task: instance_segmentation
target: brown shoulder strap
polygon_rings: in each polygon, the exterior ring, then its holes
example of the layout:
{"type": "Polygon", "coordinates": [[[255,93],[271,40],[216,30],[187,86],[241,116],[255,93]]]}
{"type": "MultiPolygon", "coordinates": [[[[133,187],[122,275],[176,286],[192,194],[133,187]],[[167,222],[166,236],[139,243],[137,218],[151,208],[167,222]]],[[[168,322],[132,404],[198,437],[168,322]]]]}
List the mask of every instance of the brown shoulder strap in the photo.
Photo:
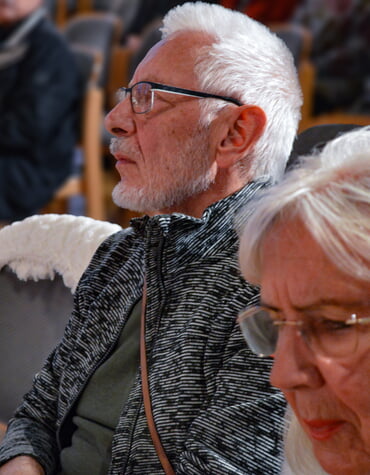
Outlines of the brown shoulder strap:
{"type": "Polygon", "coordinates": [[[159,435],[156,429],[155,423],[152,412],[147,364],[145,340],[145,319],[146,297],[146,282],[144,281],[142,304],[141,317],[140,346],[140,356],[141,370],[142,388],[145,412],[151,437],[161,463],[166,475],[175,475],[175,473],[161,443],[159,435]]]}

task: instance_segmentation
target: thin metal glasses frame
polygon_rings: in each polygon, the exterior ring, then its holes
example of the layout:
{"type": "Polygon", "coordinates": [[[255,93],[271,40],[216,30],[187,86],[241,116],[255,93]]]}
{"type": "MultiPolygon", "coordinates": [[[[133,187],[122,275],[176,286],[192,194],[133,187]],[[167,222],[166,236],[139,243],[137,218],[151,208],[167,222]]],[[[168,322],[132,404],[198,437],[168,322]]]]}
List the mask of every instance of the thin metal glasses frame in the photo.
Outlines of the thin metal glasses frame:
{"type": "MultiPolygon", "coordinates": [[[[312,337],[311,332],[307,332],[307,326],[305,322],[301,320],[284,320],[269,318],[270,324],[270,334],[267,326],[258,326],[258,318],[265,321],[271,310],[262,306],[251,307],[240,313],[238,320],[240,326],[243,334],[248,344],[255,353],[262,357],[270,356],[275,352],[278,336],[275,332],[271,332],[273,327],[295,326],[299,334],[310,348],[314,349],[312,346],[312,337]],[[257,314],[262,312],[266,312],[266,318],[257,314]]],[[[337,321],[333,320],[333,323],[340,323],[342,329],[349,328],[358,325],[370,325],[370,317],[358,317],[354,312],[349,318],[343,321],[337,321]]],[[[332,356],[336,354],[334,347],[332,356]]],[[[353,346],[357,348],[357,344],[353,346]]]]}

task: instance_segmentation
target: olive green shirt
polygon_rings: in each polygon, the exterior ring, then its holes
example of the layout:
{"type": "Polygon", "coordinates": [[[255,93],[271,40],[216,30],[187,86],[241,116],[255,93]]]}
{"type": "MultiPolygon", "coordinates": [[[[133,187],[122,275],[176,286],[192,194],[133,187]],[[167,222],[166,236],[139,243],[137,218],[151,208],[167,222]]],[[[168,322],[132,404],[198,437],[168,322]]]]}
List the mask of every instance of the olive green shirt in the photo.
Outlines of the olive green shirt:
{"type": "Polygon", "coordinates": [[[141,299],[133,309],[127,323],[124,327],[113,353],[95,372],[90,379],[78,402],[73,420],[77,428],[72,437],[71,446],[64,448],[61,453],[60,457],[62,469],[59,475],[107,475],[111,457],[111,442],[122,409],[128,397],[139,367],[140,351],[140,325],[141,299]]]}

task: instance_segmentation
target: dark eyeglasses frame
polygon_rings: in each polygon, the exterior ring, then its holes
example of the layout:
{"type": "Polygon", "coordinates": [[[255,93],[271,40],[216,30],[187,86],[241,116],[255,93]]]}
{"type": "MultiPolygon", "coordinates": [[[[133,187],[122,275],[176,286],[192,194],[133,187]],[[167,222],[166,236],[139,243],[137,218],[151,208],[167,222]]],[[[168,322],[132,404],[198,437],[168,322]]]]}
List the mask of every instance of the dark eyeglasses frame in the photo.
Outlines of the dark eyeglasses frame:
{"type": "Polygon", "coordinates": [[[211,98],[218,99],[233,103],[238,106],[243,105],[240,101],[231,97],[213,94],[170,86],[154,82],[146,81],[140,81],[129,87],[122,87],[118,89],[126,94],[130,93],[130,97],[131,106],[134,113],[139,114],[143,114],[148,112],[152,109],[154,101],[154,91],[161,91],[174,94],[183,95],[191,97],[204,98],[211,98]],[[144,111],[138,112],[135,109],[135,105],[132,99],[132,89],[141,84],[149,84],[151,87],[151,98],[150,107],[144,111]]]}

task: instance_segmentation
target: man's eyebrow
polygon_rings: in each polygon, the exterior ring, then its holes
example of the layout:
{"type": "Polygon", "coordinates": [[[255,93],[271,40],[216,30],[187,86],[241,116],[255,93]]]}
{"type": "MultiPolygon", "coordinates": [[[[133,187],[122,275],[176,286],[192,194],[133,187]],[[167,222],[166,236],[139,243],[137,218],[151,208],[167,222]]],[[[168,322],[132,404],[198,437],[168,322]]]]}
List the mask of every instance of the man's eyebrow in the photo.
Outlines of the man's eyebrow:
{"type": "Polygon", "coordinates": [[[131,88],[133,84],[142,83],[140,82],[157,83],[163,85],[167,85],[167,83],[164,83],[161,81],[155,76],[151,76],[151,77],[149,80],[148,78],[137,80],[139,81],[135,81],[135,83],[132,83],[132,79],[130,82],[129,85],[131,88]]]}

